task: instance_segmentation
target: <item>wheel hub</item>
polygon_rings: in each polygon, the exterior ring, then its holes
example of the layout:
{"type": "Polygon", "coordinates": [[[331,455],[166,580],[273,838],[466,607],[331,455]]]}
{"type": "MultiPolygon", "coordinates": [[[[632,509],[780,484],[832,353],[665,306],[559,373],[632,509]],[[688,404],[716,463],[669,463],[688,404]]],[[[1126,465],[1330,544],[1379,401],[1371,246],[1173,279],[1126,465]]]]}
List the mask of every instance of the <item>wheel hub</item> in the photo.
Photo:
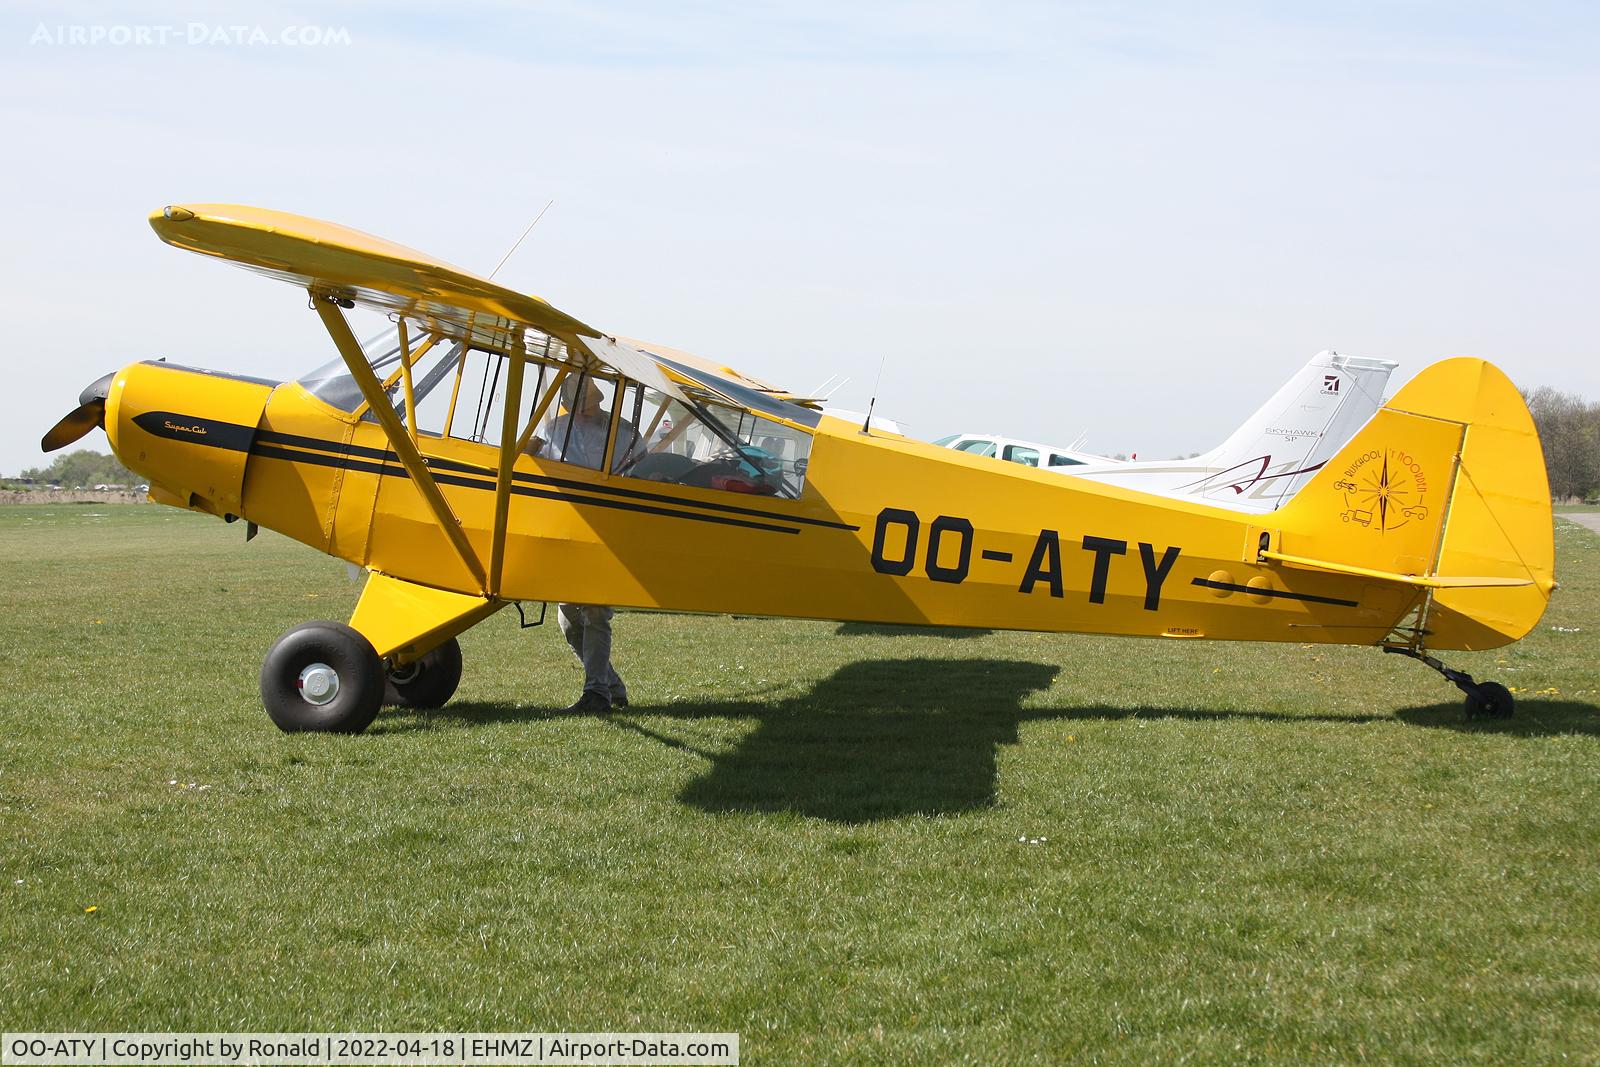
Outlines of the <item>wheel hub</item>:
{"type": "Polygon", "coordinates": [[[414,661],[406,665],[390,670],[388,676],[390,681],[397,685],[405,685],[415,681],[421,672],[421,661],[414,661]]]}
{"type": "Polygon", "coordinates": [[[340,685],[338,673],[330,666],[321,662],[312,664],[301,670],[296,684],[302,699],[315,706],[325,706],[337,697],[340,685]]]}

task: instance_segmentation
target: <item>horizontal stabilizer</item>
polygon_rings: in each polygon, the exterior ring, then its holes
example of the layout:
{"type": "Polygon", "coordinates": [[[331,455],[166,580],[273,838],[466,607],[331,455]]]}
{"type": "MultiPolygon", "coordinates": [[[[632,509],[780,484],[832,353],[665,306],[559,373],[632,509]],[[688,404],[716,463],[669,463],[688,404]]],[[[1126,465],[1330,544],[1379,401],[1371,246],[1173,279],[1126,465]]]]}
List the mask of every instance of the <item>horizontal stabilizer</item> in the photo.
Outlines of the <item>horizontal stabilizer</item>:
{"type": "Polygon", "coordinates": [[[1424,588],[1477,588],[1533,586],[1533,579],[1501,576],[1448,576],[1407,574],[1307,558],[1270,551],[1259,552],[1261,558],[1308,568],[1397,582],[1424,588]]]}

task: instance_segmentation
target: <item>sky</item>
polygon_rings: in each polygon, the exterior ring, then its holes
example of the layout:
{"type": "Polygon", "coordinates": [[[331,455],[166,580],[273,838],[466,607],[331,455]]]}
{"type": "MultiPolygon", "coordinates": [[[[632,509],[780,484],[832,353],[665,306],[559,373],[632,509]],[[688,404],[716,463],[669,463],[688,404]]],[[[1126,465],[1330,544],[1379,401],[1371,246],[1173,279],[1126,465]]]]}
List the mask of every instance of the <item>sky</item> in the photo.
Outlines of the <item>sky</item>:
{"type": "Polygon", "coordinates": [[[688,350],[799,392],[844,377],[833,402],[894,417],[915,437],[976,430],[1156,459],[1216,445],[1312,355],[1324,349],[1399,361],[1393,388],[1434,360],[1463,354],[1490,358],[1524,388],[1548,385],[1600,400],[1600,196],[1600,8],[1578,3],[717,3],[66,3],[0,7],[0,115],[9,149],[0,184],[9,212],[1,279],[11,312],[9,374],[0,395],[0,473],[45,464],[37,440],[96,377],[144,357],[290,380],[334,355],[302,292],[159,243],[145,217],[168,202],[241,202],[335,220],[487,274],[547,201],[553,206],[497,277],[606,331],[688,350]]]}

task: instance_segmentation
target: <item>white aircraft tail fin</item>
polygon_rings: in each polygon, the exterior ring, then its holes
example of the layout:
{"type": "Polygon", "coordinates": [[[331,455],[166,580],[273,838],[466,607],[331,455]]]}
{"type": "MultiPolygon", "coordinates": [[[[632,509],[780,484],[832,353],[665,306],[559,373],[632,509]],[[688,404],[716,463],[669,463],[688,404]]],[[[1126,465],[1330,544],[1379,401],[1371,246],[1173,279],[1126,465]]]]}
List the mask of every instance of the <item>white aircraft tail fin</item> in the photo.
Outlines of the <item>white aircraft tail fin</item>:
{"type": "Polygon", "coordinates": [[[1378,411],[1389,376],[1397,364],[1390,361],[1343,356],[1329,351],[1318,354],[1217,448],[1191,459],[1072,468],[1064,473],[1165,496],[1194,499],[1239,510],[1262,512],[1278,509],[1378,411]]]}

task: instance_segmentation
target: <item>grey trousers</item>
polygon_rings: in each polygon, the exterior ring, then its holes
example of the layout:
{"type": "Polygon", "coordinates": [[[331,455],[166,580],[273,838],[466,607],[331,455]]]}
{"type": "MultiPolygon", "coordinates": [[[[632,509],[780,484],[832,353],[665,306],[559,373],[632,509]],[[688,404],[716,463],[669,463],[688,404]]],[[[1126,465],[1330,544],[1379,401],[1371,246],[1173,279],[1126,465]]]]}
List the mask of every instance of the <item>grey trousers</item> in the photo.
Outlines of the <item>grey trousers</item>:
{"type": "Polygon", "coordinates": [[[564,636],[582,665],[584,672],[584,692],[596,692],[609,700],[626,699],[627,693],[623,682],[610,663],[613,610],[608,606],[560,603],[558,607],[559,624],[564,636]]]}

